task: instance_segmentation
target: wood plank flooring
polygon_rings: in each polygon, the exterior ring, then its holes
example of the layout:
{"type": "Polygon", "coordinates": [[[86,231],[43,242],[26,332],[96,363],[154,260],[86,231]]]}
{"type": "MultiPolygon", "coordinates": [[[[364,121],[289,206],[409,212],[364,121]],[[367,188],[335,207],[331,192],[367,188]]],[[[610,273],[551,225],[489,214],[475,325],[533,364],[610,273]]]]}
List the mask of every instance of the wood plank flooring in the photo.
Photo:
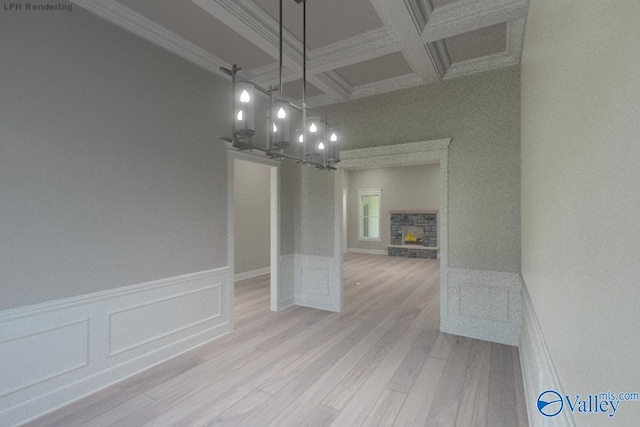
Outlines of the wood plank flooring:
{"type": "Polygon", "coordinates": [[[114,385],[32,422],[27,426],[136,426],[349,426],[527,426],[517,348],[439,333],[439,261],[356,254],[346,254],[344,263],[345,309],[342,313],[332,313],[301,307],[291,307],[278,313],[269,311],[269,275],[237,282],[235,286],[236,329],[232,333],[114,385]]]}

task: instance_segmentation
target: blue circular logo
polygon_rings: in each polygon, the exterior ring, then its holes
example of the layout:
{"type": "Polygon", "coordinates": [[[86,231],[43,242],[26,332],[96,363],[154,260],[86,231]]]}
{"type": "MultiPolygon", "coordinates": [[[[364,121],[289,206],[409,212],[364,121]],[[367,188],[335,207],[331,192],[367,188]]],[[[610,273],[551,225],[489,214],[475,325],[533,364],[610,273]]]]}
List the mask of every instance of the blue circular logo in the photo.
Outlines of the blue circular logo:
{"type": "Polygon", "coordinates": [[[543,415],[547,417],[553,417],[558,415],[562,410],[564,404],[561,395],[557,392],[553,390],[548,390],[543,392],[538,396],[537,403],[537,407],[539,412],[543,415]]]}

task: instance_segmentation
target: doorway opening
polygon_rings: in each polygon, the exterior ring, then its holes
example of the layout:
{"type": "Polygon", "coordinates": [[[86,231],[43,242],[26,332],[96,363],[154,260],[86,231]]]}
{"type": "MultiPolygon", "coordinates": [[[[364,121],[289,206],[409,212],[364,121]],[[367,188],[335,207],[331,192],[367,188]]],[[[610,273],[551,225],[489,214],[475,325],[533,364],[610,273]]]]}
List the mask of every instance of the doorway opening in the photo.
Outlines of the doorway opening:
{"type": "MultiPolygon", "coordinates": [[[[397,167],[425,164],[439,164],[438,214],[438,247],[440,291],[440,314],[441,328],[446,329],[449,322],[448,311],[448,182],[448,151],[451,138],[435,140],[360,149],[341,151],[341,162],[338,168],[348,170],[397,167]]],[[[342,225],[343,217],[336,215],[335,224],[342,225]]],[[[382,254],[376,248],[363,253],[382,254]]],[[[342,188],[342,179],[339,179],[340,184],[342,188]]]]}
{"type": "Polygon", "coordinates": [[[279,216],[278,207],[279,203],[278,182],[279,166],[269,159],[264,159],[242,153],[230,155],[228,165],[229,183],[228,187],[229,195],[228,239],[229,243],[229,264],[233,272],[232,313],[237,314],[236,309],[247,311],[264,309],[278,312],[278,300],[279,216]],[[233,294],[239,295],[236,302],[233,294]]]}

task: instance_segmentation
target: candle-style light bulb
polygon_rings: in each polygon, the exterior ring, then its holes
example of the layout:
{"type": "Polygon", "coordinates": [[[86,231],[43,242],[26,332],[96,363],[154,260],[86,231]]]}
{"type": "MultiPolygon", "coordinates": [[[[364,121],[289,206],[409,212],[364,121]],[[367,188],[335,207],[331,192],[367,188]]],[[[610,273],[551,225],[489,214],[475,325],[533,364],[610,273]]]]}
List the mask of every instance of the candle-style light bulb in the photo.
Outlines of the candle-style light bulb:
{"type": "Polygon", "coordinates": [[[277,115],[278,118],[282,119],[286,118],[286,111],[281,107],[278,112],[277,115]]]}
{"type": "Polygon", "coordinates": [[[303,134],[301,134],[298,139],[299,143],[303,143],[304,142],[304,138],[303,134]]]}
{"type": "Polygon", "coordinates": [[[243,110],[240,110],[237,115],[237,119],[240,121],[244,120],[243,119],[243,110]]]}
{"type": "Polygon", "coordinates": [[[275,123],[273,123],[273,131],[274,133],[278,131],[278,129],[275,123]]]}
{"type": "Polygon", "coordinates": [[[330,141],[335,142],[336,142],[338,138],[337,137],[336,133],[332,133],[330,137],[330,141]]]}
{"type": "Polygon", "coordinates": [[[312,134],[313,133],[317,132],[317,127],[314,122],[310,126],[309,130],[312,134]]]}
{"type": "Polygon", "coordinates": [[[318,146],[318,147],[320,150],[324,150],[325,147],[323,142],[320,142],[318,146]]]}
{"type": "Polygon", "coordinates": [[[244,103],[247,103],[251,101],[249,93],[245,90],[244,89],[240,96],[240,101],[244,103]]]}

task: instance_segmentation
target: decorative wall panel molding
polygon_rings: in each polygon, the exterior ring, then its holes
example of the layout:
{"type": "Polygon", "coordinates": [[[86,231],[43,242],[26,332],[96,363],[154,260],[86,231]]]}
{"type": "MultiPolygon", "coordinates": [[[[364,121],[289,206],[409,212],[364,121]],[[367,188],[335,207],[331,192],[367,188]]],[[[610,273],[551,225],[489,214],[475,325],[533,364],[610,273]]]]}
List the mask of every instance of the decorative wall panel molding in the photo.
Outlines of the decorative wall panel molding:
{"type": "Polygon", "coordinates": [[[303,255],[295,254],[295,304],[318,309],[332,311],[336,312],[340,311],[340,295],[336,290],[334,284],[340,282],[341,272],[336,261],[333,257],[326,257],[303,255]]]}
{"type": "Polygon", "coordinates": [[[519,273],[501,272],[449,268],[448,274],[447,314],[441,318],[441,328],[444,332],[511,345],[518,345],[520,333],[522,312],[521,303],[522,280],[519,273]]]}
{"type": "Polygon", "coordinates": [[[553,425],[550,419],[539,414],[535,409],[538,396],[545,390],[556,390],[562,393],[563,389],[547,346],[526,286],[523,281],[522,299],[523,303],[522,328],[519,349],[525,396],[529,425],[533,427],[542,427],[552,425],[575,427],[576,423],[571,411],[565,410],[553,419],[553,425]]]}
{"type": "Polygon", "coordinates": [[[13,426],[42,415],[52,410],[213,339],[230,331],[229,306],[231,272],[225,267],[216,269],[10,310],[0,312],[0,426],[13,426]]]}

